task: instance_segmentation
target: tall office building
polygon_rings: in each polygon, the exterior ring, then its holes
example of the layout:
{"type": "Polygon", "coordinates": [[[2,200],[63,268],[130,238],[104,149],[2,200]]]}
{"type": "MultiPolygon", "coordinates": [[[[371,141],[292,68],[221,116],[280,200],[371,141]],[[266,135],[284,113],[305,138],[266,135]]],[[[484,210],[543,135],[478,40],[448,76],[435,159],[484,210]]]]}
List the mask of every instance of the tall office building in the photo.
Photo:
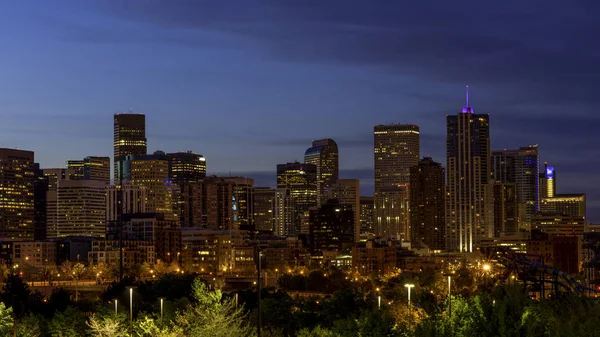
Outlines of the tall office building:
{"type": "Polygon", "coordinates": [[[325,202],[328,197],[328,189],[339,180],[339,158],[338,147],[336,143],[333,139],[323,139],[312,141],[312,147],[306,150],[304,159],[305,163],[316,165],[317,175],[317,187],[319,196],[318,203],[325,202]]]}
{"type": "Polygon", "coordinates": [[[464,252],[472,252],[476,249],[481,238],[490,236],[488,229],[484,224],[485,217],[484,212],[485,204],[484,200],[485,188],[491,178],[490,140],[489,133],[489,114],[475,114],[473,109],[469,106],[467,90],[467,104],[458,115],[447,115],[447,206],[446,249],[464,252]]]}
{"type": "Polygon", "coordinates": [[[81,160],[69,160],[66,167],[73,170],[71,179],[80,180],[92,180],[101,181],[107,184],[110,184],[110,157],[101,157],[89,156],[81,160]]]}
{"type": "Polygon", "coordinates": [[[374,146],[375,160],[374,164],[375,176],[375,193],[382,189],[403,184],[409,184],[410,167],[418,165],[420,156],[420,133],[418,125],[406,124],[392,124],[390,125],[378,125],[374,127],[374,146]]]}
{"type": "Polygon", "coordinates": [[[124,114],[114,114],[114,175],[115,183],[123,179],[123,175],[120,163],[123,160],[128,156],[143,156],[147,154],[147,141],[145,131],[145,114],[122,113],[124,114]]]}
{"type": "Polygon", "coordinates": [[[408,124],[393,124],[389,125],[378,125],[374,127],[374,162],[375,182],[374,205],[376,235],[384,237],[395,235],[407,240],[409,237],[408,226],[408,192],[410,180],[410,168],[418,164],[420,156],[420,133],[418,125],[408,124]]]}
{"type": "Polygon", "coordinates": [[[297,211],[296,206],[289,190],[285,188],[277,188],[275,192],[273,213],[274,223],[274,235],[281,236],[293,236],[297,235],[297,230],[298,218],[296,214],[297,211]]]}
{"type": "Polygon", "coordinates": [[[546,198],[542,198],[540,206],[540,212],[543,214],[554,214],[570,216],[578,216],[586,218],[586,194],[555,194],[554,197],[546,198]]]}
{"type": "Polygon", "coordinates": [[[288,231],[285,235],[296,235],[300,233],[301,222],[305,212],[318,205],[317,176],[317,169],[315,165],[306,163],[293,162],[293,163],[277,164],[277,188],[281,188],[288,189],[296,208],[295,217],[295,222],[293,231],[288,231]]]}
{"type": "Polygon", "coordinates": [[[82,180],[58,179],[55,186],[47,192],[47,238],[56,238],[70,236],[81,236],[104,237],[106,233],[106,185],[103,181],[87,180],[82,180]]]}
{"type": "Polygon", "coordinates": [[[34,163],[34,175],[35,179],[34,184],[34,240],[45,240],[47,236],[46,234],[47,228],[46,211],[47,213],[47,203],[46,196],[48,189],[48,178],[44,176],[43,170],[40,167],[39,163],[34,163]]]}
{"type": "Polygon", "coordinates": [[[410,208],[410,235],[412,247],[428,248],[432,250],[441,250],[445,249],[445,174],[444,169],[440,163],[434,162],[431,157],[426,157],[421,160],[417,166],[413,166],[410,170],[410,196],[409,200],[410,208]]]}
{"type": "Polygon", "coordinates": [[[35,181],[34,162],[34,152],[28,151],[4,148],[0,148],[0,237],[13,239],[30,240],[34,238],[34,185],[35,181]]]}
{"type": "Polygon", "coordinates": [[[254,231],[254,179],[243,177],[224,177],[223,180],[233,183],[232,209],[233,215],[233,226],[237,229],[254,231]]]}
{"type": "Polygon", "coordinates": [[[166,153],[166,157],[169,161],[169,175],[173,182],[179,186],[183,186],[185,183],[192,182],[197,182],[206,177],[206,160],[202,155],[196,154],[190,151],[185,152],[166,153]]]}
{"type": "Polygon", "coordinates": [[[315,255],[333,251],[340,251],[346,247],[351,247],[355,241],[354,234],[355,223],[354,218],[355,213],[351,205],[344,205],[334,200],[330,200],[320,206],[309,211],[310,215],[310,229],[309,234],[312,254],[315,255]]]}
{"type": "Polygon", "coordinates": [[[360,234],[374,233],[375,229],[374,228],[374,197],[370,196],[360,196],[360,234]]]}
{"type": "Polygon", "coordinates": [[[119,221],[119,215],[133,214],[148,213],[146,206],[147,195],[146,194],[147,188],[143,186],[137,186],[128,181],[122,181],[122,183],[117,185],[110,185],[106,186],[106,218],[108,222],[112,222],[119,221]]]}
{"type": "Polygon", "coordinates": [[[486,219],[485,223],[488,228],[488,232],[491,232],[493,237],[508,236],[517,234],[519,228],[518,224],[519,212],[517,192],[517,185],[513,183],[490,182],[486,187],[485,198],[486,205],[485,212],[486,219]]]}
{"type": "Polygon", "coordinates": [[[122,162],[121,166],[123,175],[121,181],[125,180],[130,181],[133,185],[146,187],[146,205],[147,211],[151,213],[162,213],[167,221],[177,220],[179,217],[178,211],[179,187],[171,182],[169,176],[169,161],[162,152],[158,151],[151,155],[126,157],[122,162]]]}
{"type": "Polygon", "coordinates": [[[544,162],[544,171],[539,174],[540,199],[545,198],[550,198],[554,197],[557,192],[556,185],[556,172],[554,166],[548,166],[548,162],[544,162]]]}
{"type": "Polygon", "coordinates": [[[265,187],[254,187],[254,220],[255,230],[260,231],[274,231],[274,214],[273,212],[274,208],[275,196],[276,190],[271,188],[265,187]]]}
{"type": "Polygon", "coordinates": [[[380,189],[374,196],[374,226],[376,235],[383,238],[394,238],[398,240],[410,240],[409,223],[409,191],[408,184],[399,184],[398,186],[385,188],[380,189]]]}
{"type": "Polygon", "coordinates": [[[533,217],[539,210],[539,152],[538,145],[530,145],[527,147],[522,147],[517,150],[496,150],[492,151],[492,169],[493,179],[497,182],[516,185],[518,202],[525,207],[525,217],[524,222],[529,225],[533,217]]]}
{"type": "Polygon", "coordinates": [[[357,242],[360,237],[360,183],[359,179],[339,179],[331,188],[329,195],[330,199],[334,199],[343,205],[350,205],[354,213],[354,237],[357,242]]]}

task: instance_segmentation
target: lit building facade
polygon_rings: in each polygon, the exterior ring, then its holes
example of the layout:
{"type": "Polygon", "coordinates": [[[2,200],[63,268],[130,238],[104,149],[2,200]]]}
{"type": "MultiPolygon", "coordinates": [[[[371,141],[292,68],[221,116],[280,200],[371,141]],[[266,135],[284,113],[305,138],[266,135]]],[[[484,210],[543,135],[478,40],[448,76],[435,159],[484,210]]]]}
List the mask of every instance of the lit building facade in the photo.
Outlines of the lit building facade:
{"type": "Polygon", "coordinates": [[[374,197],[370,196],[360,196],[360,234],[374,233],[374,197]]]}
{"type": "Polygon", "coordinates": [[[56,186],[47,192],[47,238],[57,238],[71,236],[105,237],[106,231],[106,185],[103,181],[87,180],[64,180],[60,179],[56,181],[56,186]]]}
{"type": "Polygon", "coordinates": [[[181,191],[183,202],[180,217],[180,222],[182,227],[187,227],[221,229],[229,230],[234,229],[236,224],[233,220],[236,214],[237,204],[234,194],[234,183],[217,176],[209,176],[198,182],[186,183],[181,191]]]}
{"type": "Polygon", "coordinates": [[[407,184],[401,184],[395,187],[383,188],[376,192],[374,199],[374,226],[376,235],[382,238],[394,238],[400,240],[409,240],[409,210],[408,206],[409,200],[409,190],[407,184]]]}
{"type": "Polygon", "coordinates": [[[189,151],[185,152],[166,153],[166,157],[169,161],[169,176],[174,183],[181,187],[186,183],[191,182],[197,182],[206,177],[206,172],[207,168],[206,163],[206,159],[201,155],[189,151]]]}
{"type": "Polygon", "coordinates": [[[578,216],[586,218],[586,194],[555,194],[554,197],[543,198],[540,205],[540,212],[543,214],[558,214],[572,216],[578,216]]]}
{"type": "Polygon", "coordinates": [[[32,240],[34,236],[34,185],[35,181],[34,162],[34,153],[30,151],[2,148],[0,148],[0,237],[24,240],[32,240]]]}
{"type": "Polygon", "coordinates": [[[146,208],[149,213],[160,213],[164,214],[166,220],[175,220],[179,218],[178,209],[178,200],[179,187],[171,182],[169,175],[169,161],[162,152],[157,151],[152,155],[138,156],[128,157],[123,160],[121,166],[123,170],[123,176],[121,180],[126,180],[137,186],[142,186],[146,188],[146,208]]]}
{"type": "Polygon", "coordinates": [[[142,213],[147,213],[146,203],[147,197],[146,193],[147,187],[134,185],[128,181],[122,181],[122,183],[118,185],[110,185],[106,186],[106,196],[107,200],[106,205],[106,217],[108,222],[119,221],[119,215],[142,213]]]}
{"type": "Polygon", "coordinates": [[[233,184],[233,190],[232,201],[233,227],[237,229],[248,230],[253,231],[255,226],[254,225],[254,179],[243,177],[223,177],[224,180],[233,184]]]}
{"type": "Polygon", "coordinates": [[[467,100],[467,104],[458,115],[447,115],[447,162],[446,169],[447,176],[446,249],[451,251],[472,252],[477,248],[480,239],[491,235],[484,223],[484,197],[486,186],[491,178],[490,140],[489,133],[489,114],[475,114],[467,100]]]}
{"type": "Polygon", "coordinates": [[[292,198],[296,208],[295,217],[296,215],[295,227],[291,233],[289,230],[287,235],[295,235],[299,233],[302,216],[312,208],[317,206],[319,197],[317,187],[317,166],[313,164],[294,162],[277,165],[277,188],[283,188],[288,190],[292,198]]]}
{"type": "Polygon", "coordinates": [[[410,208],[410,232],[411,246],[418,248],[428,248],[432,250],[441,250],[445,249],[445,174],[444,169],[440,163],[434,162],[431,157],[426,157],[421,160],[417,166],[413,166],[410,170],[410,188],[409,192],[410,196],[409,200],[410,208]]]}
{"type": "Polygon", "coordinates": [[[406,240],[409,238],[408,211],[408,192],[410,180],[410,168],[418,164],[420,156],[420,133],[418,125],[408,124],[393,124],[389,125],[378,125],[374,127],[374,176],[375,182],[374,201],[376,234],[383,237],[399,236],[406,240]]]}
{"type": "Polygon", "coordinates": [[[110,184],[110,157],[101,157],[89,156],[81,160],[71,160],[67,161],[67,168],[72,170],[72,174],[70,178],[76,180],[94,180],[101,181],[107,184],[110,184]]]}
{"type": "Polygon", "coordinates": [[[339,156],[337,143],[332,139],[327,138],[325,139],[316,140],[312,142],[312,147],[306,150],[304,160],[305,163],[316,165],[317,185],[317,189],[319,197],[318,202],[319,204],[326,201],[328,197],[328,190],[338,181],[339,175],[339,156]]]}
{"type": "Polygon", "coordinates": [[[486,203],[485,213],[486,219],[485,224],[492,233],[494,238],[515,235],[518,233],[519,228],[518,224],[519,212],[517,192],[517,188],[516,184],[492,182],[487,185],[485,197],[486,203]]]}
{"type": "Polygon", "coordinates": [[[329,198],[337,200],[341,204],[351,206],[354,213],[354,237],[357,242],[359,240],[361,231],[360,204],[360,181],[357,179],[340,179],[330,188],[329,198]]]}
{"type": "Polygon", "coordinates": [[[310,217],[310,237],[311,251],[313,255],[321,255],[325,252],[330,251],[339,251],[346,247],[351,247],[355,240],[354,235],[355,222],[354,219],[354,211],[352,205],[345,205],[331,199],[330,201],[322,205],[317,209],[313,209],[309,211],[310,217]]]}
{"type": "Polygon", "coordinates": [[[114,114],[114,179],[117,182],[123,179],[123,174],[120,163],[123,160],[128,156],[143,156],[147,154],[147,144],[145,122],[145,114],[135,114],[131,113],[127,114],[114,114]]]}
{"type": "Polygon", "coordinates": [[[545,198],[550,198],[554,197],[557,192],[556,185],[556,171],[554,166],[548,166],[548,162],[544,162],[544,172],[541,172],[539,176],[540,188],[540,199],[545,198]]]}
{"type": "Polygon", "coordinates": [[[515,184],[517,193],[518,202],[525,206],[525,217],[524,222],[529,225],[533,216],[539,211],[539,162],[539,152],[538,145],[531,145],[526,147],[522,147],[517,150],[496,150],[492,151],[492,174],[495,181],[502,183],[515,184]]]}
{"type": "Polygon", "coordinates": [[[276,190],[271,188],[265,187],[254,187],[254,220],[255,230],[260,231],[274,231],[274,214],[273,212],[274,208],[275,196],[276,190]]]}
{"type": "Polygon", "coordinates": [[[296,216],[297,208],[289,190],[285,188],[277,188],[275,191],[273,213],[273,221],[274,235],[279,236],[295,236],[297,228],[301,225],[298,224],[299,218],[296,216]]]}

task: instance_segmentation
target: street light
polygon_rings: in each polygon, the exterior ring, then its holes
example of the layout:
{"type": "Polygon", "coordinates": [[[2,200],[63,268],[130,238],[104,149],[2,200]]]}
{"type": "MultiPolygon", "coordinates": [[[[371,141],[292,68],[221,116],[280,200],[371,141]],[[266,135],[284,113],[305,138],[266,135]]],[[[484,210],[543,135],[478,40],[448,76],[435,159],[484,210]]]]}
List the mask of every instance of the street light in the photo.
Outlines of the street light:
{"type": "Polygon", "coordinates": [[[127,287],[128,290],[129,288],[130,309],[130,323],[131,333],[133,336],[133,319],[132,321],[133,315],[133,291],[135,287],[133,286],[127,287]]]}
{"type": "Polygon", "coordinates": [[[486,263],[487,264],[482,265],[484,266],[482,267],[484,272],[489,272],[491,268],[491,266],[490,265],[486,263]]]}
{"type": "Polygon", "coordinates": [[[161,328],[163,325],[163,308],[164,298],[162,297],[158,298],[160,299],[160,304],[161,320],[161,328]]]}
{"type": "Polygon", "coordinates": [[[115,315],[119,314],[118,313],[118,300],[116,299],[114,300],[115,310],[115,315]]]}
{"type": "Polygon", "coordinates": [[[410,317],[411,309],[411,288],[412,288],[416,285],[412,284],[405,284],[405,288],[406,286],[408,290],[408,301],[409,315],[410,317]]]}
{"type": "Polygon", "coordinates": [[[451,280],[452,274],[446,274],[444,275],[448,277],[448,305],[449,315],[450,317],[452,312],[451,299],[451,280]]]}

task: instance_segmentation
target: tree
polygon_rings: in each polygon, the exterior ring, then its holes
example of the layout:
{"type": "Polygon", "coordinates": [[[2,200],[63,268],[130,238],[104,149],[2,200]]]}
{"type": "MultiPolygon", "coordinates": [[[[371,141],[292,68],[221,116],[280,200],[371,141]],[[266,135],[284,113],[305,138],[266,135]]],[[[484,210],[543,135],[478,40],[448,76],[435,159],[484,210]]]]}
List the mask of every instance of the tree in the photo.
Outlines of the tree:
{"type": "Polygon", "coordinates": [[[123,322],[123,320],[118,317],[114,315],[97,315],[89,318],[87,325],[90,329],[93,336],[98,337],[125,337],[129,336],[129,333],[127,327],[123,322]]]}
{"type": "Polygon", "coordinates": [[[0,335],[5,336],[9,336],[11,333],[13,326],[12,308],[7,308],[4,303],[0,303],[0,335]]]}
{"type": "Polygon", "coordinates": [[[177,316],[176,323],[184,331],[184,335],[203,337],[238,337],[251,336],[254,330],[246,321],[243,308],[235,308],[235,302],[231,299],[223,299],[222,294],[220,290],[208,291],[205,284],[199,279],[195,279],[192,286],[194,299],[196,303],[190,306],[190,308],[177,316]]]}
{"type": "Polygon", "coordinates": [[[22,337],[39,337],[45,335],[45,324],[46,322],[43,316],[39,315],[28,315],[19,321],[17,325],[17,336],[22,337]]]}
{"type": "Polygon", "coordinates": [[[80,311],[73,307],[69,307],[63,312],[57,312],[53,318],[48,324],[48,331],[51,337],[64,337],[85,336],[87,331],[86,318],[80,311]]]}
{"type": "Polygon", "coordinates": [[[135,330],[136,336],[141,337],[153,337],[157,336],[164,337],[179,337],[184,335],[182,328],[178,326],[168,326],[158,327],[155,320],[147,316],[145,316],[139,320],[135,322],[135,330]]]}

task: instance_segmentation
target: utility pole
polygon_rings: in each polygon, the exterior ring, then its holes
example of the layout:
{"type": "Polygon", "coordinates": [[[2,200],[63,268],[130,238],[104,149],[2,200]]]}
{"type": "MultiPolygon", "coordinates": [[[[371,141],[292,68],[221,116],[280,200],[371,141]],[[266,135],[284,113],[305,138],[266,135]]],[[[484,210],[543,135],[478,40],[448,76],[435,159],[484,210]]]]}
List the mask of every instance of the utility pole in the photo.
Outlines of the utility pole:
{"type": "Polygon", "coordinates": [[[262,287],[261,280],[261,264],[262,252],[259,246],[256,247],[257,265],[257,285],[258,307],[258,316],[257,337],[261,337],[262,314],[261,301],[261,291],[262,287]]]}

